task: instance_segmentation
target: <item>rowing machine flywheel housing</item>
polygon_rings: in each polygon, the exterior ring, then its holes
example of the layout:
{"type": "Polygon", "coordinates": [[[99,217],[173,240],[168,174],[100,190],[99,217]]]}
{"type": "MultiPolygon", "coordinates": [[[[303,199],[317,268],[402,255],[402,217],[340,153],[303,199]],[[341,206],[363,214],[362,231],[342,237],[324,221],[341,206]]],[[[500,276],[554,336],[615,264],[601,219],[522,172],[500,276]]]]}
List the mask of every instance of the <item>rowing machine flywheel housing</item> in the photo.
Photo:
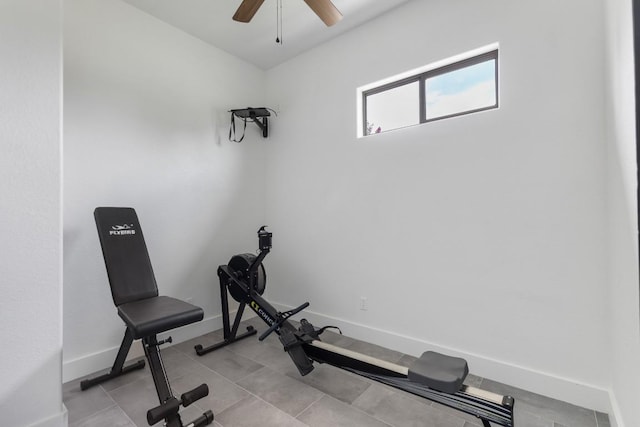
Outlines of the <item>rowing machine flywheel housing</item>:
{"type": "MultiPolygon", "coordinates": [[[[250,253],[246,253],[233,256],[229,262],[228,265],[237,279],[245,283],[249,286],[250,282],[250,278],[248,276],[248,270],[256,258],[256,256],[250,253]]],[[[261,295],[263,294],[266,286],[266,272],[263,264],[259,264],[257,271],[256,290],[261,295]]],[[[237,293],[240,291],[233,287],[229,287],[229,291],[234,299],[238,302],[244,301],[245,295],[237,293]]]]}

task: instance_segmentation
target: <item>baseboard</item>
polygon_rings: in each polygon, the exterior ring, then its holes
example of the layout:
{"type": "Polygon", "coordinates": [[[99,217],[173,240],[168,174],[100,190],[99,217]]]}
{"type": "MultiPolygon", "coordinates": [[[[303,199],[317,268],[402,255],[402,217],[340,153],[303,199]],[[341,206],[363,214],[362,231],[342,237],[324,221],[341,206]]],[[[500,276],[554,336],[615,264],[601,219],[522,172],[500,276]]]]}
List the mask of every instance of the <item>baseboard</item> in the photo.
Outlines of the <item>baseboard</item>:
{"type": "Polygon", "coordinates": [[[50,417],[46,419],[30,425],[29,427],[68,427],[68,413],[65,405],[63,403],[61,412],[50,417]]]}
{"type": "MultiPolygon", "coordinates": [[[[468,361],[471,370],[474,374],[532,392],[540,394],[583,407],[606,413],[612,413],[612,402],[609,391],[593,385],[587,384],[573,379],[561,377],[511,363],[453,349],[419,339],[367,326],[350,321],[321,314],[316,312],[305,310],[299,317],[304,317],[317,326],[332,325],[339,326],[345,335],[405,353],[417,356],[427,350],[436,351],[458,357],[462,357],[468,361]]],[[[276,303],[272,305],[281,311],[289,310],[294,307],[276,303]]],[[[622,427],[618,422],[618,427],[622,427]]]]}
{"type": "MultiPolygon", "coordinates": [[[[119,346],[115,346],[90,354],[85,355],[68,361],[63,361],[63,383],[85,376],[112,366],[118,352],[119,346]]],[[[172,330],[167,333],[160,336],[169,335],[173,338],[173,345],[180,343],[205,334],[218,329],[222,328],[222,315],[212,316],[199,322],[172,330]]],[[[127,359],[132,359],[144,355],[140,341],[135,341],[130,350],[127,359]]],[[[232,311],[231,316],[234,315],[232,311]]]]}

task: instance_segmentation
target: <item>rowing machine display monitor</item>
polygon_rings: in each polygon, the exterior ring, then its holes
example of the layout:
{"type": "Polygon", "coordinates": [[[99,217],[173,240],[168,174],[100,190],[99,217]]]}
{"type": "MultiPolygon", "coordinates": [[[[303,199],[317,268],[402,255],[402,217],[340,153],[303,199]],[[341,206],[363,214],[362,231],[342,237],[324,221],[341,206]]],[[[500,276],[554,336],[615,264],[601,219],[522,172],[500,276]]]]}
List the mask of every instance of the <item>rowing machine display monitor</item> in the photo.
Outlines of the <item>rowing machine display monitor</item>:
{"type": "Polygon", "coordinates": [[[270,111],[264,107],[255,108],[251,107],[241,109],[234,109],[230,110],[231,116],[231,124],[230,128],[229,139],[236,142],[240,142],[244,137],[244,131],[242,137],[238,140],[235,139],[235,119],[238,118],[244,122],[244,128],[245,130],[247,121],[255,123],[261,130],[264,138],[268,138],[268,117],[270,117],[270,111]],[[231,138],[233,133],[233,139],[231,138]]]}
{"type": "Polygon", "coordinates": [[[272,233],[268,231],[265,230],[266,226],[262,226],[258,232],[259,242],[259,247],[261,251],[263,251],[270,250],[272,246],[272,233]]]}

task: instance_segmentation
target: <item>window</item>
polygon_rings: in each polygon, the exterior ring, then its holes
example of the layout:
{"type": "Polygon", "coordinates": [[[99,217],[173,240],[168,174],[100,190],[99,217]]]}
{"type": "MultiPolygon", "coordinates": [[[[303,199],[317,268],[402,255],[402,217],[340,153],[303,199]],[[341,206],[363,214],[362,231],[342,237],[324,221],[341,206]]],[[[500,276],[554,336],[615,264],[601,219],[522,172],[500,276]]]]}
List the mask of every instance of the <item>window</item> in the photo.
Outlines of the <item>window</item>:
{"type": "Polygon", "coordinates": [[[498,107],[498,49],[482,54],[369,89],[362,92],[363,136],[450,117],[462,115],[498,107]]]}

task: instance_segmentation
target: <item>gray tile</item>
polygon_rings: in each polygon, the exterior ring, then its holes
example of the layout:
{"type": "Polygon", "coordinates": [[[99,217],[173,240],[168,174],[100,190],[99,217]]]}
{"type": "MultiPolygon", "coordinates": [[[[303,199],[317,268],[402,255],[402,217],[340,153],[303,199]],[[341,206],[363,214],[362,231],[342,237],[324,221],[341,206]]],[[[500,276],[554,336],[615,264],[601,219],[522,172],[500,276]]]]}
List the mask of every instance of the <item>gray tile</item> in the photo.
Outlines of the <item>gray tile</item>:
{"type": "Polygon", "coordinates": [[[514,424],[519,427],[554,427],[554,424],[552,420],[542,417],[535,413],[530,410],[527,410],[521,407],[516,406],[514,409],[514,424]]]}
{"type": "Polygon", "coordinates": [[[371,383],[355,375],[351,374],[329,365],[323,364],[315,364],[315,369],[310,373],[302,377],[293,365],[287,373],[287,375],[321,391],[337,399],[350,404],[358,397],[369,387],[371,383]]]}
{"type": "Polygon", "coordinates": [[[431,406],[441,412],[457,418],[459,418],[473,425],[482,425],[482,421],[478,418],[470,414],[465,413],[460,411],[432,401],[431,406]]]}
{"type": "Polygon", "coordinates": [[[95,386],[87,390],[72,394],[70,398],[69,394],[64,402],[64,403],[68,411],[68,420],[70,424],[79,421],[105,409],[116,405],[116,402],[106,393],[102,387],[98,386],[95,386]]]}
{"type": "Polygon", "coordinates": [[[600,427],[610,427],[610,422],[608,414],[603,413],[599,412],[596,412],[596,416],[597,426],[600,427]]]}
{"type": "MultiPolygon", "coordinates": [[[[151,373],[148,366],[148,363],[145,363],[145,367],[143,369],[139,369],[132,371],[118,377],[116,377],[102,383],[101,382],[101,386],[107,391],[113,390],[115,389],[144,378],[151,378],[151,373]]],[[[126,362],[125,367],[138,361],[144,359],[144,357],[140,357],[126,362]]]]}
{"type": "Polygon", "coordinates": [[[326,395],[298,416],[299,420],[311,427],[353,427],[357,426],[376,427],[389,427],[389,425],[357,409],[350,405],[345,404],[326,395]]]}
{"type": "Polygon", "coordinates": [[[109,392],[109,394],[118,405],[136,425],[141,426],[148,425],[146,418],[146,414],[148,410],[159,405],[159,401],[153,381],[149,374],[149,377],[141,379],[118,388],[109,392]]]}
{"type": "Polygon", "coordinates": [[[183,393],[192,389],[204,383],[209,387],[209,395],[196,402],[197,405],[204,410],[212,410],[215,415],[249,396],[248,392],[229,380],[217,373],[202,365],[194,365],[189,372],[171,382],[172,387],[174,394],[178,397],[183,393]]]}
{"type": "MultiPolygon", "coordinates": [[[[261,352],[266,348],[270,349],[275,350],[275,347],[267,344],[267,343],[258,341],[257,336],[251,336],[235,342],[230,344],[225,348],[233,352],[244,356],[253,360],[258,360],[261,352]]],[[[279,349],[283,352],[285,351],[282,348],[279,349]]]]}
{"type": "Polygon", "coordinates": [[[171,348],[182,352],[189,355],[196,355],[197,357],[194,347],[197,345],[201,345],[206,348],[207,347],[222,341],[223,335],[222,330],[217,330],[192,339],[191,339],[175,345],[171,347],[171,348]]]}
{"type": "Polygon", "coordinates": [[[373,385],[367,389],[364,393],[353,402],[353,406],[361,409],[374,417],[392,425],[411,427],[462,427],[465,421],[461,418],[439,410],[429,404],[426,400],[423,402],[418,401],[409,397],[379,386],[373,385]]]}
{"type": "Polygon", "coordinates": [[[239,381],[238,385],[248,390],[252,393],[281,410],[295,417],[312,404],[323,396],[324,394],[318,390],[292,378],[265,367],[239,381]]]}
{"type": "Polygon", "coordinates": [[[170,381],[180,377],[192,371],[200,369],[203,365],[196,360],[199,357],[194,351],[192,356],[175,349],[162,350],[163,365],[170,381]]]}
{"type": "Polygon", "coordinates": [[[208,367],[234,382],[239,380],[261,368],[262,365],[230,351],[225,348],[223,348],[202,356],[198,358],[198,362],[208,367]]]}
{"type": "MultiPolygon", "coordinates": [[[[63,396],[63,402],[66,402],[77,396],[84,394],[80,387],[80,382],[86,378],[94,377],[92,376],[99,374],[91,374],[68,382],[63,384],[62,388],[63,396]]],[[[108,372],[106,371],[101,371],[100,374],[108,372]]]]}
{"type": "MultiPolygon", "coordinates": [[[[247,338],[247,340],[254,340],[264,344],[270,345],[278,348],[282,348],[282,345],[276,333],[271,333],[266,339],[262,341],[258,341],[258,337],[268,329],[268,325],[262,320],[256,316],[245,320],[240,323],[239,331],[246,330],[246,327],[250,325],[254,327],[257,331],[256,335],[250,338],[247,338]]],[[[295,324],[297,322],[289,321],[295,324]]]]}
{"type": "Polygon", "coordinates": [[[69,427],[137,427],[122,410],[118,406],[113,406],[90,417],[75,423],[69,423],[69,427]]]}
{"type": "Polygon", "coordinates": [[[284,350],[282,344],[276,347],[263,342],[258,341],[256,337],[251,337],[246,339],[235,342],[225,348],[230,351],[252,360],[266,366],[278,365],[292,363],[288,355],[284,350]]]}
{"type": "Polygon", "coordinates": [[[255,397],[249,397],[234,405],[216,416],[216,420],[224,427],[262,427],[267,426],[290,427],[303,427],[305,425],[288,414],[255,397]]]}

